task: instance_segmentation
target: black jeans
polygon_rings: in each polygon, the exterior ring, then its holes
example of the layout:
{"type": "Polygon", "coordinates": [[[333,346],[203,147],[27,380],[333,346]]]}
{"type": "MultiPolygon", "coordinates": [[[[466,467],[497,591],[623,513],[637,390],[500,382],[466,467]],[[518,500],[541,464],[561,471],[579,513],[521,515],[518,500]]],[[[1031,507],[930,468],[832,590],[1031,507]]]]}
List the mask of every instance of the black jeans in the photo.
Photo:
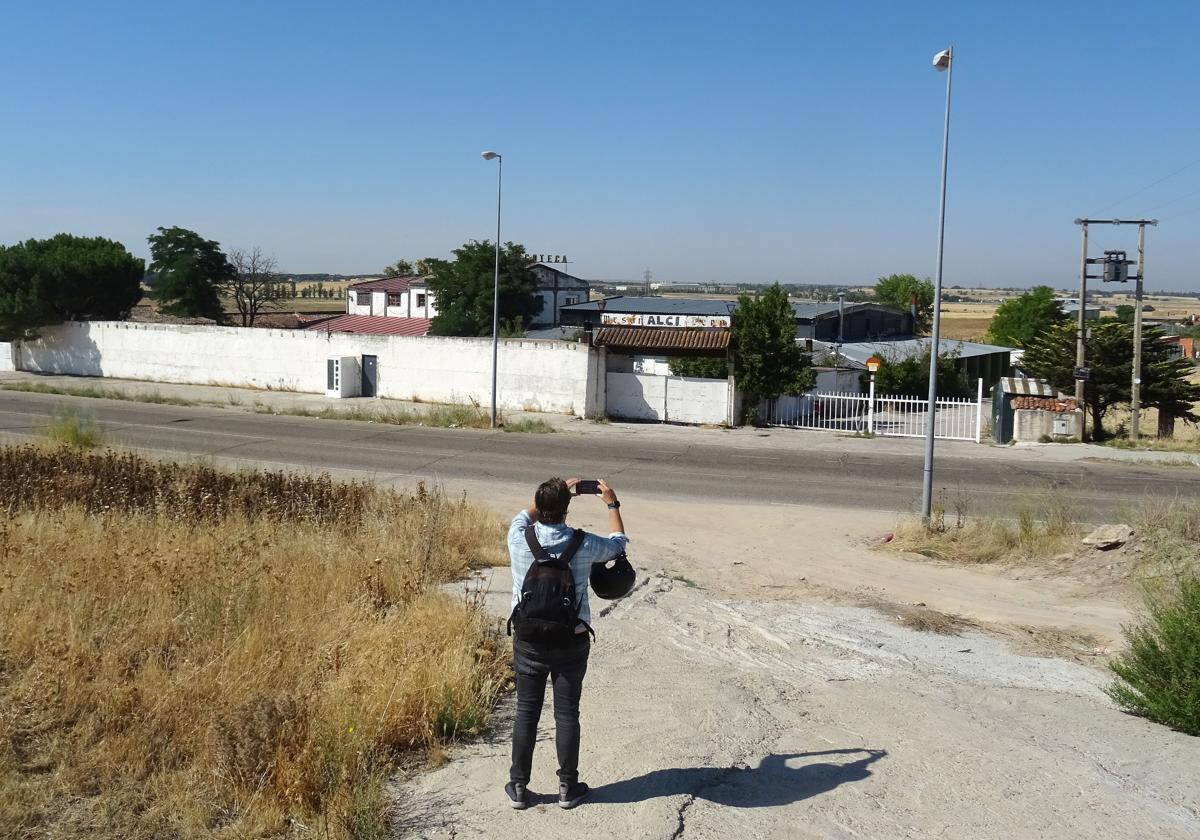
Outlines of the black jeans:
{"type": "Polygon", "coordinates": [[[571,784],[577,782],[580,741],[579,705],[590,648],[588,634],[579,634],[576,640],[564,647],[547,648],[520,641],[514,641],[514,670],[516,674],[517,705],[513,731],[511,781],[529,784],[538,724],[544,700],[546,679],[550,677],[552,682],[559,783],[571,784]]]}

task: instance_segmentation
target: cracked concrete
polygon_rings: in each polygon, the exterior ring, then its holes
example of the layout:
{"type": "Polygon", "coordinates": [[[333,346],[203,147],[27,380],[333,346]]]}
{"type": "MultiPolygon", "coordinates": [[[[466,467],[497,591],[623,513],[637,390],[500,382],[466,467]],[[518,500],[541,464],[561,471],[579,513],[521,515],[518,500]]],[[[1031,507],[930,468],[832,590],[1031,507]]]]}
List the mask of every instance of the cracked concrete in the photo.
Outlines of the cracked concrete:
{"type": "MultiPolygon", "coordinates": [[[[906,630],[870,610],[805,602],[722,597],[642,568],[646,582],[600,620],[583,698],[582,778],[595,788],[590,800],[568,813],[556,808],[552,721],[542,720],[531,788],[538,804],[523,813],[506,809],[502,789],[508,766],[510,703],[504,703],[487,738],[455,749],[447,766],[397,784],[398,838],[634,838],[700,840],[767,838],[1130,838],[1187,838],[1200,836],[1200,777],[1195,740],[1114,710],[1103,692],[1107,674],[1073,662],[1021,655],[980,632],[952,638],[906,630]]],[[[503,613],[508,573],[497,569],[488,601],[503,613]]]]}

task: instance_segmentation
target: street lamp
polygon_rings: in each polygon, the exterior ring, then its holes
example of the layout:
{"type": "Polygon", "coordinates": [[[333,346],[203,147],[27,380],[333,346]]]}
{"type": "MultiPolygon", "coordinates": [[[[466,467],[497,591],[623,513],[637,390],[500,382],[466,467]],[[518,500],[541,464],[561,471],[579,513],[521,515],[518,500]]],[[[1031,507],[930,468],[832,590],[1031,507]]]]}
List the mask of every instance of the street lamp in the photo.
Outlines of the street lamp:
{"type": "Polygon", "coordinates": [[[939,71],[947,71],[946,97],[945,108],[938,237],[932,329],[930,348],[929,383],[925,455],[923,473],[922,504],[922,520],[927,526],[931,519],[933,470],[937,390],[937,374],[939,358],[940,311],[942,284],[944,233],[951,96],[953,50],[952,46],[934,56],[933,67],[939,71]]]}
{"type": "Polygon", "coordinates": [[[498,290],[500,251],[501,188],[502,182],[502,157],[498,152],[488,150],[481,153],[484,160],[497,160],[498,164],[497,197],[497,211],[495,253],[493,319],[492,348],[491,416],[491,428],[497,428],[497,370],[498,348],[498,290]]]}

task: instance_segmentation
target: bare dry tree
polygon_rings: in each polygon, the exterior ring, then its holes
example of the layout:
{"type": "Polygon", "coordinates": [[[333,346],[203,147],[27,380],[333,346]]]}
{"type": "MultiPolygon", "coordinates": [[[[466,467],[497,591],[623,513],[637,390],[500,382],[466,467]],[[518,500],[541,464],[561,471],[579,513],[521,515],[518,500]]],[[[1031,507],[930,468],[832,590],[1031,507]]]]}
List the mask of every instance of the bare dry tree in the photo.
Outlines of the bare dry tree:
{"type": "Polygon", "coordinates": [[[234,269],[234,277],[226,283],[223,292],[234,301],[241,318],[242,326],[252,327],[258,315],[267,310],[279,308],[284,289],[276,278],[277,264],[274,257],[266,255],[259,246],[248,249],[232,249],[227,258],[234,269]]]}

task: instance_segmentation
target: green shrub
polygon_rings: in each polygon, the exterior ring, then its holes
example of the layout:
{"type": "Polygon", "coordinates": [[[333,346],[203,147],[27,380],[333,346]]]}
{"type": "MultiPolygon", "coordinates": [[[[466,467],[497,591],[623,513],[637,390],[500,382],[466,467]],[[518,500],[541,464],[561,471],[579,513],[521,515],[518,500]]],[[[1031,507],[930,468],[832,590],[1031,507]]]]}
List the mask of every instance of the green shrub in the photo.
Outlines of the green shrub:
{"type": "Polygon", "coordinates": [[[44,435],[54,442],[83,449],[95,448],[104,442],[104,433],[94,417],[79,412],[72,408],[55,409],[50,421],[45,424],[42,430],[44,435]]]}
{"type": "Polygon", "coordinates": [[[1118,679],[1107,691],[1121,708],[1190,735],[1200,735],[1200,577],[1193,569],[1179,575],[1174,591],[1153,593],[1149,599],[1149,617],[1142,625],[1125,629],[1129,650],[1109,665],[1118,679]]]}

